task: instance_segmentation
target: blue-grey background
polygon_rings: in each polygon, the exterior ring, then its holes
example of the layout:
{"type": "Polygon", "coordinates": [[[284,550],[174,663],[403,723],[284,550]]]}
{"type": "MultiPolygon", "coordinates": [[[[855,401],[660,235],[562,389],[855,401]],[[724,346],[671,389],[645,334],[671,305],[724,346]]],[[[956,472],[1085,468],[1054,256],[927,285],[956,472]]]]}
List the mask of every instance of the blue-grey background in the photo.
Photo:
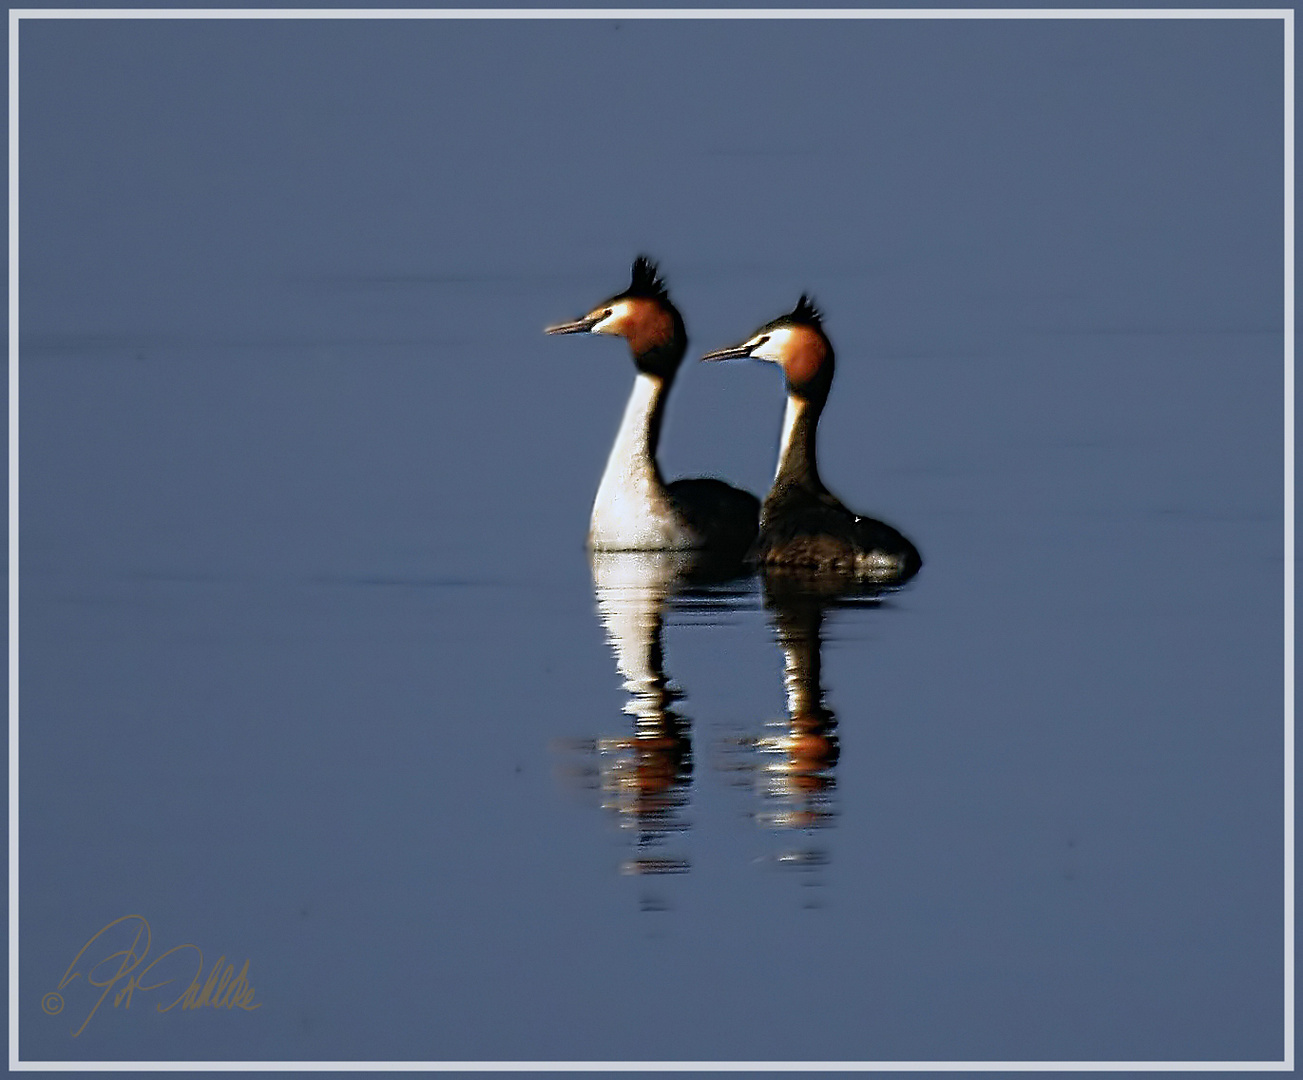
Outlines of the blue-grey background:
{"type": "MultiPolygon", "coordinates": [[[[1277,21],[276,22],[23,21],[20,34],[21,1051],[25,1058],[440,1059],[1271,1059],[1282,1055],[1283,187],[1281,24],[1277,21]],[[923,574],[887,604],[828,615],[823,681],[842,736],[832,825],[811,839],[827,856],[812,872],[784,870],[785,844],[726,762],[739,739],[783,714],[782,657],[753,582],[723,600],[671,607],[664,646],[696,757],[677,876],[621,876],[632,841],[576,775],[584,739],[630,732],[582,547],[590,500],[632,376],[620,342],[541,336],[623,285],[635,252],[659,258],[697,349],[728,344],[813,290],[839,353],[838,379],[821,430],[823,477],[850,505],[896,523],[925,553],[923,574]],[[84,941],[114,917],[148,916],[157,951],[186,941],[249,966],[261,1010],[158,1015],[148,994],[69,1035],[94,998],[74,983],[57,1018],[40,1009],[84,941]]],[[[687,364],[673,393],[661,460],[669,477],[709,472],[763,493],[772,471],[782,391],[772,368],[687,364]]]]}

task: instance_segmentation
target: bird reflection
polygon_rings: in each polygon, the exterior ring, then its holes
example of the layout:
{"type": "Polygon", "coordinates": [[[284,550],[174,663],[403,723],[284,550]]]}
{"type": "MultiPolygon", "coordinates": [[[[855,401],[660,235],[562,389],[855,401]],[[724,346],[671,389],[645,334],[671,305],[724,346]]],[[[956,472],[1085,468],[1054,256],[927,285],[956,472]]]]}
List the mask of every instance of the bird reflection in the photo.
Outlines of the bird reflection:
{"type": "MultiPolygon", "coordinates": [[[[624,873],[642,875],[684,873],[691,867],[687,856],[676,848],[689,829],[687,817],[694,767],[691,722],[681,709],[683,695],[667,673],[663,639],[667,612],[673,609],[715,616],[754,599],[754,578],[705,564],[692,552],[590,552],[596,607],[628,698],[622,710],[632,718],[632,728],[581,743],[596,759],[586,774],[601,793],[602,804],[632,837],[632,850],[620,865],[624,873]]],[[[758,823],[794,839],[772,856],[778,865],[810,872],[827,864],[827,852],[815,841],[819,831],[835,822],[836,767],[840,756],[836,714],[827,703],[821,675],[825,617],[830,609],[878,604],[886,589],[846,577],[784,568],[767,568],[759,574],[764,606],[783,656],[786,717],[769,723],[763,732],[734,741],[723,765],[755,791],[761,805],[753,814],[758,823]]]]}
{"type": "MultiPolygon", "coordinates": [[[[853,582],[843,575],[829,575],[774,568],[762,572],[764,602],[783,653],[787,717],[768,723],[768,732],[750,742],[756,755],[751,764],[764,808],[757,813],[757,821],[772,828],[811,831],[826,827],[834,821],[835,769],[839,755],[836,713],[826,704],[822,678],[823,622],[828,608],[878,603],[882,590],[853,582]]],[[[813,870],[827,863],[827,853],[811,840],[785,849],[776,856],[778,864],[802,870],[813,870]]]]}
{"type": "Polygon", "coordinates": [[[701,568],[692,552],[650,551],[646,552],[591,552],[590,557],[597,608],[630,701],[623,708],[633,719],[633,734],[596,739],[603,806],[616,813],[622,826],[635,832],[636,854],[625,860],[622,869],[631,874],[681,873],[690,867],[685,857],[666,853],[666,839],[688,829],[682,813],[688,800],[693,763],[689,721],[674,706],[683,696],[666,675],[662,637],[667,603],[701,568]]]}

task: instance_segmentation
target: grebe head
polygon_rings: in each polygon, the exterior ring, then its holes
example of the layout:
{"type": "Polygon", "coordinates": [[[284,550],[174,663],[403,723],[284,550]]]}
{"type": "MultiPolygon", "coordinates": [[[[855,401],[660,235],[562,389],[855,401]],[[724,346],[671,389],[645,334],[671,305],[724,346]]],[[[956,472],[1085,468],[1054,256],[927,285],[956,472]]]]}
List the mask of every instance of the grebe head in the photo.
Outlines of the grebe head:
{"type": "Polygon", "coordinates": [[[669,299],[667,289],[655,263],[642,254],[633,261],[630,287],[599,304],[580,319],[547,327],[545,334],[595,333],[620,336],[627,339],[639,370],[662,376],[673,374],[686,351],[687,337],[682,317],[669,299]]]}
{"type": "Polygon", "coordinates": [[[834,350],[822,327],[822,314],[807,295],[803,294],[793,310],[759,328],[745,341],[737,345],[707,353],[701,359],[708,361],[747,358],[773,362],[780,365],[784,373],[789,393],[808,400],[821,402],[827,397],[834,370],[834,350]]]}

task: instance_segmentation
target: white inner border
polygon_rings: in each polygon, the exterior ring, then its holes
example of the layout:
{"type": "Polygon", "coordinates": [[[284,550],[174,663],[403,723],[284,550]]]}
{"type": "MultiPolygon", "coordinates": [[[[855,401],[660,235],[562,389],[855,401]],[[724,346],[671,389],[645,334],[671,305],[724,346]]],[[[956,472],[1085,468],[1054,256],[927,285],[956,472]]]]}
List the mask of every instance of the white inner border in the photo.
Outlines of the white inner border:
{"type": "Polygon", "coordinates": [[[1066,1071],[1293,1071],[1294,1063],[1294,316],[1294,11],[1290,9],[607,9],[407,9],[10,9],[9,14],[9,506],[9,1069],[17,1071],[391,1071],[1066,1071]],[[1219,1062],[1153,1061],[1061,1062],[1048,1061],[814,1062],[608,1062],[587,1061],[489,1062],[445,1061],[406,1062],[362,1061],[129,1062],[23,1061],[19,1058],[18,991],[19,866],[18,861],[18,339],[18,219],[19,30],[22,19],[51,19],[563,19],[839,19],[1281,19],[1284,33],[1284,686],[1284,885],[1284,1055],[1281,1061],[1219,1062]]]}

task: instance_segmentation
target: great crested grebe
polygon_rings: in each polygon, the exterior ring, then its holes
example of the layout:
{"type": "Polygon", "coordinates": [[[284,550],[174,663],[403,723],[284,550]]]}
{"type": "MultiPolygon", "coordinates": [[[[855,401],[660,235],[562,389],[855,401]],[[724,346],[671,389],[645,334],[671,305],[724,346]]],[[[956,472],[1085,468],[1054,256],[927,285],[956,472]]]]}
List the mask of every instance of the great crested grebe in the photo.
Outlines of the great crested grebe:
{"type": "Polygon", "coordinates": [[[707,550],[723,556],[742,557],[757,535],[760,502],[756,497],[713,478],[682,479],[666,485],[656,463],[656,452],[666,399],[688,345],[683,319],[672,303],[655,264],[642,255],[633,261],[631,283],[626,290],[607,299],[578,320],[545,328],[548,334],[596,333],[625,337],[630,346],[638,373],[599,486],[593,507],[588,543],[593,550],[707,550]]]}
{"type": "Polygon", "coordinates": [[[793,311],[762,326],[742,344],[704,354],[703,361],[748,358],[778,363],[785,374],[787,397],[776,476],[761,511],[760,532],[750,557],[761,566],[803,568],[854,574],[857,578],[897,584],[913,576],[923,563],[914,545],[891,525],[853,513],[825,488],[819,477],[816,459],[817,423],[831,387],[834,370],[834,350],[822,327],[822,315],[807,296],[803,294],[793,311]]]}

